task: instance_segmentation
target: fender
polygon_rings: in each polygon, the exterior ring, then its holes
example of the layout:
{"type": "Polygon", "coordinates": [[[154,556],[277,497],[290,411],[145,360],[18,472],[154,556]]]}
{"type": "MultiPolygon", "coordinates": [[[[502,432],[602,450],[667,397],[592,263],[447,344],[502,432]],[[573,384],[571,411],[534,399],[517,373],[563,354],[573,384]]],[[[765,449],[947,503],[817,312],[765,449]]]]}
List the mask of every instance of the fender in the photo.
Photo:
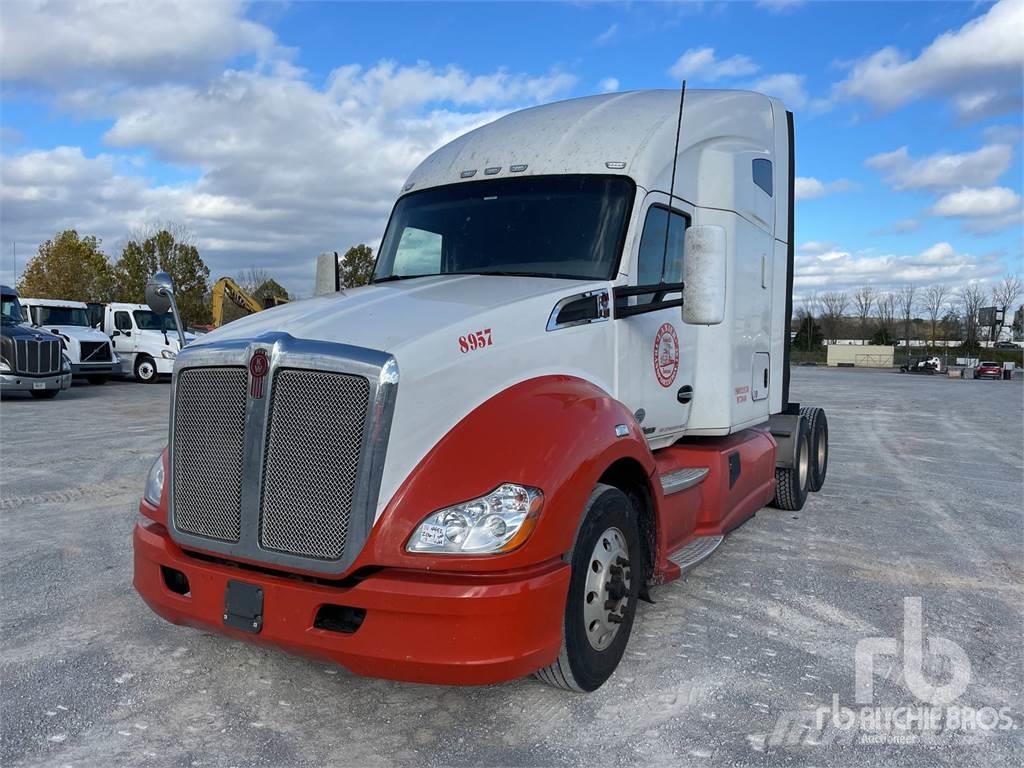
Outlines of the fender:
{"type": "Polygon", "coordinates": [[[376,523],[363,551],[351,567],[386,566],[419,569],[480,572],[518,569],[561,558],[573,546],[582,511],[595,484],[610,465],[622,458],[636,459],[649,478],[657,468],[645,439],[627,407],[596,385],[576,377],[558,375],[534,378],[509,387],[478,406],[457,424],[425,456],[394,495],[376,523]],[[536,529],[520,548],[501,555],[475,556],[406,553],[405,544],[423,518],[439,509],[486,494],[504,482],[515,482],[541,488],[545,498],[536,529]],[[625,425],[629,432],[619,438],[616,426],[625,425]]]}

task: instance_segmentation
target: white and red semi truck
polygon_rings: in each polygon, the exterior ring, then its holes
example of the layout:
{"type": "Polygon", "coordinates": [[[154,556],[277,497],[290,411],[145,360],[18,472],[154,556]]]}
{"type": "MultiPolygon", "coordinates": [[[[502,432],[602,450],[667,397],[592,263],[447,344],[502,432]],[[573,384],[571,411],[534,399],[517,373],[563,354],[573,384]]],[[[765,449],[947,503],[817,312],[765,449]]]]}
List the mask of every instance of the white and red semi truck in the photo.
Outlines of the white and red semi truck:
{"type": "Polygon", "coordinates": [[[380,246],[372,285],[261,312],[202,337],[181,351],[174,367],[168,448],[151,469],[134,534],[134,586],[153,610],[166,619],[336,662],[358,674],[444,684],[490,684],[532,673],[558,687],[590,692],[610,677],[622,658],[641,596],[698,564],[734,529],[767,504],[798,510],[825,479],[828,446],[825,413],[789,402],[787,354],[793,271],[793,122],[781,102],[757,93],[723,91],[649,91],[581,98],[519,111],[461,136],[426,158],[403,185],[380,246]]]}

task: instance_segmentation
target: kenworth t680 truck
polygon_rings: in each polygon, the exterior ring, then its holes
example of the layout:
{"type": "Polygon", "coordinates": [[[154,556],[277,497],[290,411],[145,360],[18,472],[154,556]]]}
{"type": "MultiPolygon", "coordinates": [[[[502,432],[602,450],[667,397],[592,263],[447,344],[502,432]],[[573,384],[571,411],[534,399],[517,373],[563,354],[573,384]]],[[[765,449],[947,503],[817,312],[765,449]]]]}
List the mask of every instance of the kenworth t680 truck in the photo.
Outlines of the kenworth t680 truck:
{"type": "Polygon", "coordinates": [[[651,91],[581,98],[516,112],[468,133],[429,155],[405,182],[382,239],[372,285],[261,312],[202,337],[181,351],[174,367],[168,448],[151,468],[134,534],[135,586],[149,606],[164,618],[336,662],[359,674],[442,684],[492,683],[532,673],[561,688],[590,692],[612,675],[627,644],[639,599],[708,556],[726,534],[767,504],[798,510],[825,479],[828,446],[825,414],[789,401],[787,352],[793,268],[793,118],[779,101],[748,91],[651,91]]]}

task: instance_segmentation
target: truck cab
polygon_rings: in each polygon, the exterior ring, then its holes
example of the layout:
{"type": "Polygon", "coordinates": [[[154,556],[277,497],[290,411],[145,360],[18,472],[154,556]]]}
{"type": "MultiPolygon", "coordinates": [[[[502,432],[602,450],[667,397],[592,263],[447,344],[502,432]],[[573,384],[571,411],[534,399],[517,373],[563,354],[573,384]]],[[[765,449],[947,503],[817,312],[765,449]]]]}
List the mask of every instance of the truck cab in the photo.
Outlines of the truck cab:
{"type": "Polygon", "coordinates": [[[71,363],[73,376],[85,377],[91,384],[103,384],[111,374],[120,369],[120,361],[114,352],[110,338],[101,331],[92,327],[87,312],[87,305],[83,302],[67,300],[24,298],[20,301],[29,324],[36,328],[41,328],[61,338],[64,343],[64,349],[71,363]]]}
{"type": "Polygon", "coordinates": [[[825,412],[788,401],[788,330],[791,307],[793,178],[792,118],[781,103],[760,94],[724,91],[687,92],[652,91],[579,98],[513,113],[456,139],[425,159],[403,185],[384,234],[371,285],[260,312],[209,334],[183,350],[175,364],[168,450],[153,463],[135,534],[136,589],[163,617],[330,659],[358,673],[434,683],[491,683],[531,673],[560,688],[590,692],[607,680],[623,656],[640,596],[696,567],[732,530],[767,504],[798,510],[823,481],[828,460],[825,412]]]}
{"type": "Polygon", "coordinates": [[[62,391],[70,387],[72,375],[70,361],[64,352],[62,338],[30,326],[25,312],[21,305],[18,292],[9,286],[0,285],[0,389],[5,392],[28,392],[36,399],[49,399],[55,397],[62,391]]]}
{"type": "MultiPolygon", "coordinates": [[[[119,373],[132,376],[139,382],[156,383],[160,376],[171,374],[181,346],[174,320],[170,315],[155,313],[147,304],[115,303],[105,304],[93,303],[87,306],[94,323],[110,338],[115,352],[120,361],[119,373]]],[[[185,334],[186,343],[195,338],[195,334],[185,334]]]]}

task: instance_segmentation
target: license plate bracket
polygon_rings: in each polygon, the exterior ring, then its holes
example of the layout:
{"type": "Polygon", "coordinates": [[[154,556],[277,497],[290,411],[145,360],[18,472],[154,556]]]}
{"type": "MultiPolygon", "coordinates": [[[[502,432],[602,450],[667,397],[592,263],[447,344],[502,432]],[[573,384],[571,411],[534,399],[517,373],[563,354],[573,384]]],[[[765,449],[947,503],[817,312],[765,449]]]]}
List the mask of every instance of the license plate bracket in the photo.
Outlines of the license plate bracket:
{"type": "Polygon", "coordinates": [[[225,592],[225,600],[223,617],[225,625],[253,634],[257,634],[261,631],[263,623],[263,593],[261,588],[256,585],[239,581],[229,580],[225,592]]]}
{"type": "Polygon", "coordinates": [[[45,390],[46,386],[46,382],[34,382],[33,385],[33,390],[45,390]]]}

